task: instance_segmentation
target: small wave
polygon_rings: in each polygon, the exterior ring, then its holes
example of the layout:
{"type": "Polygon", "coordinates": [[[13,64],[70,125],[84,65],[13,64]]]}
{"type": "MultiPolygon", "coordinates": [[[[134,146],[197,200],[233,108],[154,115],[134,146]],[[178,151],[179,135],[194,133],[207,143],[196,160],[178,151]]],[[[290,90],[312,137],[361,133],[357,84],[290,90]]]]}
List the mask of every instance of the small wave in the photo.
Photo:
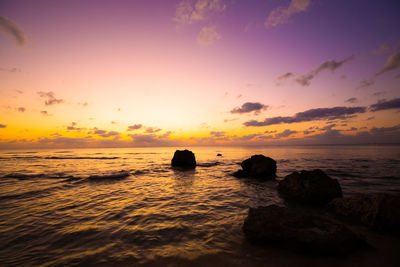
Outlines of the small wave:
{"type": "Polygon", "coordinates": [[[79,179],[81,178],[70,176],[72,175],[66,175],[62,173],[48,174],[42,174],[44,173],[38,174],[27,174],[15,173],[11,173],[3,176],[0,178],[10,178],[17,179],[21,180],[38,178],[53,179],[79,179]]]}
{"type": "Polygon", "coordinates": [[[66,156],[68,157],[58,156],[48,156],[44,157],[36,156],[13,156],[11,157],[0,157],[0,159],[51,159],[60,160],[77,159],[81,159],[79,160],[86,159],[107,160],[120,159],[120,157],[75,157],[71,156],[73,157],[66,156]]]}
{"type": "Polygon", "coordinates": [[[209,163],[203,163],[197,164],[197,166],[202,167],[211,167],[219,165],[221,165],[221,163],[219,162],[213,162],[209,163]]]}
{"type": "Polygon", "coordinates": [[[93,181],[105,180],[122,179],[127,177],[131,175],[131,173],[127,171],[121,171],[117,173],[116,173],[101,175],[93,175],[88,177],[87,179],[93,181]]]}
{"type": "Polygon", "coordinates": [[[114,159],[118,159],[121,157],[60,157],[52,156],[50,157],[44,157],[44,159],[94,159],[105,160],[114,159]]]}

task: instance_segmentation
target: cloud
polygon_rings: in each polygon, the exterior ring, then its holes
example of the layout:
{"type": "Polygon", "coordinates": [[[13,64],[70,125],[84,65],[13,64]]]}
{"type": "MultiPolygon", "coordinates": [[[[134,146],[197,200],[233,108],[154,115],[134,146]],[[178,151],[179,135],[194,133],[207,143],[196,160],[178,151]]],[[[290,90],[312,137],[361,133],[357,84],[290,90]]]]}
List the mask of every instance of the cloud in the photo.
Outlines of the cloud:
{"type": "Polygon", "coordinates": [[[216,27],[214,26],[204,26],[201,30],[197,37],[197,43],[204,46],[207,46],[212,44],[217,40],[221,39],[221,35],[220,34],[216,32],[216,27]]]}
{"type": "Polygon", "coordinates": [[[374,96],[379,96],[377,97],[382,96],[386,94],[386,91],[379,91],[372,94],[374,96]]]}
{"type": "Polygon", "coordinates": [[[400,41],[398,41],[394,43],[385,43],[381,44],[379,48],[372,51],[372,54],[378,54],[376,55],[383,54],[392,53],[396,51],[396,50],[400,48],[400,41]]]}
{"type": "Polygon", "coordinates": [[[234,118],[232,119],[224,119],[224,123],[230,122],[233,121],[238,120],[238,118],[234,118]]]}
{"type": "Polygon", "coordinates": [[[346,63],[354,59],[354,55],[353,55],[339,61],[333,60],[328,60],[322,63],[316,68],[312,70],[308,73],[306,74],[296,75],[290,72],[286,73],[282,75],[277,78],[277,85],[279,85],[284,81],[291,78],[295,78],[296,82],[303,86],[309,86],[311,82],[311,80],[315,78],[320,72],[324,71],[329,70],[332,72],[344,65],[346,63]]]}
{"type": "Polygon", "coordinates": [[[371,79],[366,79],[368,80],[363,80],[361,81],[359,87],[358,85],[357,89],[366,88],[367,88],[373,85],[374,83],[375,82],[371,79]]]}
{"type": "Polygon", "coordinates": [[[374,74],[377,76],[389,71],[392,71],[396,69],[400,68],[400,53],[394,53],[388,58],[385,64],[382,68],[381,70],[374,74]]]}
{"type": "Polygon", "coordinates": [[[85,107],[89,104],[86,102],[82,103],[78,103],[78,104],[84,106],[85,107]]]}
{"type": "Polygon", "coordinates": [[[13,67],[15,68],[8,68],[10,69],[6,68],[0,68],[0,71],[14,73],[21,72],[21,69],[17,68],[13,67]]]}
{"type": "Polygon", "coordinates": [[[71,130],[80,131],[84,129],[85,128],[74,127],[78,124],[76,122],[72,122],[71,125],[72,126],[67,126],[67,130],[71,130]]]}
{"type": "Polygon", "coordinates": [[[175,16],[173,19],[180,27],[187,24],[191,24],[197,21],[202,21],[208,19],[213,15],[220,14],[226,10],[226,4],[221,0],[199,0],[195,1],[191,0],[184,0],[177,4],[175,16]]]}
{"type": "Polygon", "coordinates": [[[280,24],[284,24],[289,22],[291,16],[297,13],[304,12],[310,7],[312,1],[310,0],[291,0],[289,6],[285,7],[280,6],[272,10],[269,14],[264,23],[264,26],[268,28],[269,27],[275,27],[279,25],[280,24]]]}
{"type": "Polygon", "coordinates": [[[358,99],[354,97],[348,99],[344,102],[350,103],[354,103],[358,102],[358,99]]]}
{"type": "Polygon", "coordinates": [[[289,136],[294,134],[297,133],[298,133],[298,131],[294,131],[289,129],[284,130],[283,132],[276,134],[275,133],[275,138],[289,137],[289,136]]]}
{"type": "Polygon", "coordinates": [[[23,46],[27,43],[27,39],[25,34],[20,26],[4,17],[0,16],[0,29],[5,33],[10,35],[14,38],[18,45],[23,46]]]}
{"type": "Polygon", "coordinates": [[[51,116],[51,114],[50,114],[46,111],[40,111],[40,113],[44,116],[51,116]]]}
{"type": "Polygon", "coordinates": [[[292,74],[294,73],[288,72],[278,77],[276,83],[279,86],[280,85],[290,78],[292,78],[296,75],[292,74]]]}
{"type": "Polygon", "coordinates": [[[222,137],[226,135],[226,132],[224,131],[212,131],[211,130],[210,135],[217,137],[222,137]]]}
{"type": "Polygon", "coordinates": [[[94,129],[93,127],[93,131],[88,132],[88,134],[94,134],[105,138],[113,136],[116,137],[116,141],[120,135],[120,133],[116,131],[112,131],[102,130],[95,127],[94,129]]]}
{"type": "Polygon", "coordinates": [[[135,125],[128,126],[127,132],[128,131],[137,130],[141,128],[142,128],[142,124],[133,124],[135,125]]]}
{"type": "Polygon", "coordinates": [[[62,99],[56,99],[54,95],[54,92],[51,91],[47,92],[40,91],[39,90],[38,95],[43,98],[47,98],[46,102],[45,100],[45,105],[51,105],[63,103],[65,101],[62,99]]]}
{"type": "Polygon", "coordinates": [[[285,123],[289,124],[292,123],[304,122],[318,120],[328,120],[341,119],[348,118],[349,115],[360,113],[364,113],[367,109],[364,107],[335,107],[331,108],[319,108],[307,110],[303,112],[296,113],[294,116],[282,117],[281,116],[277,117],[267,118],[263,121],[258,121],[254,120],[248,121],[243,124],[246,126],[251,126],[260,127],[270,125],[285,123]]]}
{"type": "Polygon", "coordinates": [[[18,112],[24,112],[27,110],[23,107],[19,107],[17,108],[18,112]]]}
{"type": "Polygon", "coordinates": [[[147,133],[155,133],[161,131],[161,129],[159,128],[151,127],[147,127],[145,131],[147,133]]]}
{"type": "Polygon", "coordinates": [[[237,107],[231,110],[230,113],[235,114],[240,114],[249,113],[254,111],[254,114],[258,115],[261,111],[266,109],[270,106],[262,104],[258,102],[247,102],[243,104],[242,105],[241,107],[237,107]]]}
{"type": "Polygon", "coordinates": [[[8,125],[0,124],[0,128],[6,128],[7,126],[8,125]]]}
{"type": "Polygon", "coordinates": [[[170,136],[171,132],[165,132],[167,133],[161,135],[151,134],[133,134],[129,135],[133,140],[132,145],[137,146],[178,146],[183,144],[184,143],[180,140],[174,140],[170,139],[169,134],[170,136]]]}
{"type": "Polygon", "coordinates": [[[384,100],[378,101],[379,102],[370,106],[370,110],[373,112],[382,110],[395,109],[399,109],[400,107],[400,98],[396,98],[388,101],[384,100]]]}

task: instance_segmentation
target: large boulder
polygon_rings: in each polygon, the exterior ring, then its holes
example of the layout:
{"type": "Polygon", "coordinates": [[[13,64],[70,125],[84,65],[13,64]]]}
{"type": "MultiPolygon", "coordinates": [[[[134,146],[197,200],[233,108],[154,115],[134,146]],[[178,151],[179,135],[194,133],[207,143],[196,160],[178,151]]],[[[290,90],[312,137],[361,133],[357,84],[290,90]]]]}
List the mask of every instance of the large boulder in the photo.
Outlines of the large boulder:
{"type": "Polygon", "coordinates": [[[283,180],[279,182],[278,189],[279,193],[285,198],[306,204],[315,205],[323,205],[328,203],[335,198],[342,197],[342,191],[340,185],[336,179],[333,179],[328,176],[321,170],[317,169],[318,170],[308,171],[294,172],[291,174],[286,176],[283,180]]]}
{"type": "Polygon", "coordinates": [[[196,167],[196,163],[195,156],[193,152],[186,149],[184,150],[176,150],[173,157],[171,161],[171,166],[176,167],[180,167],[187,168],[191,169],[196,167]]]}
{"type": "Polygon", "coordinates": [[[362,194],[356,194],[347,198],[335,199],[327,205],[329,210],[339,217],[350,222],[362,224],[366,225],[372,230],[382,233],[400,235],[400,195],[380,194],[374,194],[370,195],[362,194]]]}
{"type": "Polygon", "coordinates": [[[242,170],[237,171],[233,175],[237,177],[245,177],[266,178],[276,178],[276,161],[271,158],[267,157],[263,155],[254,155],[250,158],[245,160],[241,163],[242,170]]]}
{"type": "Polygon", "coordinates": [[[250,208],[248,216],[245,220],[242,229],[249,242],[261,245],[266,245],[280,247],[302,252],[320,255],[343,255],[364,248],[367,244],[363,236],[355,233],[343,224],[301,209],[282,207],[272,205],[267,207],[250,208]]]}

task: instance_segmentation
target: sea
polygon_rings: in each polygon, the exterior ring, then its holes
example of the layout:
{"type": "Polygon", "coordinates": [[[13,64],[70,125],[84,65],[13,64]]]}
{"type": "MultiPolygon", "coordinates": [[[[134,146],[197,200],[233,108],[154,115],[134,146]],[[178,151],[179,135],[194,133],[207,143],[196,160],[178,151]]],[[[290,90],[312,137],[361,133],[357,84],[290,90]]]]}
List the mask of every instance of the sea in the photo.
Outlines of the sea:
{"type": "Polygon", "coordinates": [[[400,145],[364,146],[291,146],[253,147],[188,147],[195,155],[198,166],[193,170],[183,170],[171,168],[170,164],[175,150],[184,148],[169,147],[159,148],[51,149],[0,151],[0,266],[234,266],[353,266],[358,263],[367,266],[389,266],[398,259],[399,239],[373,234],[368,235],[370,243],[376,244],[376,249],[337,259],[316,258],[272,247],[258,247],[247,242],[241,228],[250,207],[286,204],[275,189],[279,181],[294,171],[321,169],[341,184],[344,196],[349,196],[356,193],[400,193],[400,145]],[[240,169],[240,163],[254,154],[262,154],[277,160],[277,179],[267,181],[233,177],[232,173],[240,169]]]}

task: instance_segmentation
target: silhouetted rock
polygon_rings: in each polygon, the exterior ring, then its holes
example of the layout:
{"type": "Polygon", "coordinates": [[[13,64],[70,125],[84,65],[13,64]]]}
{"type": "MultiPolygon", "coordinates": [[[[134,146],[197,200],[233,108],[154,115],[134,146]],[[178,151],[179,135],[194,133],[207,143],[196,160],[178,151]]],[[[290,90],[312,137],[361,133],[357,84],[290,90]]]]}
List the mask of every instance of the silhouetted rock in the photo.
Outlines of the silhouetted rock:
{"type": "Polygon", "coordinates": [[[245,220],[242,228],[246,237],[250,242],[261,245],[267,245],[280,247],[302,252],[320,255],[343,255],[363,248],[367,246],[365,239],[360,235],[355,233],[343,224],[301,209],[282,207],[272,205],[266,207],[250,208],[248,216],[245,220]]]}
{"type": "Polygon", "coordinates": [[[174,167],[193,168],[197,167],[196,166],[196,163],[195,156],[193,152],[185,149],[186,150],[176,150],[173,157],[171,161],[171,165],[174,167]]]}
{"type": "Polygon", "coordinates": [[[337,216],[351,222],[364,224],[372,230],[382,233],[400,235],[400,195],[380,194],[367,195],[365,194],[357,194],[346,198],[334,199],[328,206],[328,210],[332,211],[337,216]]]}
{"type": "Polygon", "coordinates": [[[284,180],[280,181],[278,187],[278,191],[287,199],[301,202],[306,204],[317,205],[323,205],[328,203],[335,198],[342,197],[342,191],[340,185],[336,179],[333,179],[328,176],[321,170],[308,171],[294,172],[284,178],[284,180]]]}
{"type": "Polygon", "coordinates": [[[233,176],[238,177],[244,177],[267,178],[275,178],[276,176],[276,161],[271,158],[267,157],[263,155],[254,155],[250,158],[245,160],[241,163],[242,170],[240,170],[234,173],[233,176]]]}
{"type": "Polygon", "coordinates": [[[222,154],[219,153],[215,156],[222,157],[222,154]]]}

